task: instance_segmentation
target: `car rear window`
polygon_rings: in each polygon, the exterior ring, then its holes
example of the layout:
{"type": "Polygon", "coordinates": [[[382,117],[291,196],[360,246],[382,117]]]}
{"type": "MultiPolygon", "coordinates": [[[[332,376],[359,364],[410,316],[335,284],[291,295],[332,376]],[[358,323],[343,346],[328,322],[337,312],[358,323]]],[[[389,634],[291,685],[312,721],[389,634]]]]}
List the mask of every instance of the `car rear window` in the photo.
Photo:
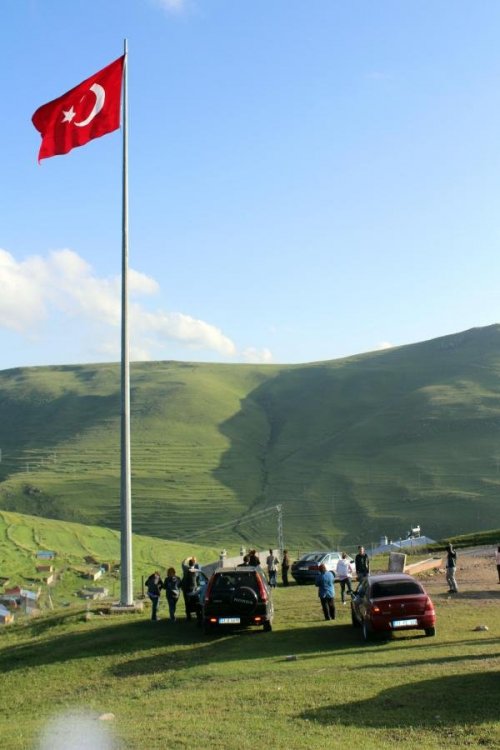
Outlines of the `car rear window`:
{"type": "Polygon", "coordinates": [[[374,583],[371,590],[371,598],[379,598],[409,595],[424,593],[419,584],[413,581],[384,581],[380,582],[374,583]]]}
{"type": "Polygon", "coordinates": [[[312,553],[306,555],[301,558],[301,562],[316,562],[322,560],[325,555],[324,553],[316,554],[312,553]]]}
{"type": "Polygon", "coordinates": [[[256,589],[257,587],[256,574],[252,572],[229,572],[217,575],[214,581],[213,589],[218,591],[234,589],[243,586],[249,587],[256,589]]]}

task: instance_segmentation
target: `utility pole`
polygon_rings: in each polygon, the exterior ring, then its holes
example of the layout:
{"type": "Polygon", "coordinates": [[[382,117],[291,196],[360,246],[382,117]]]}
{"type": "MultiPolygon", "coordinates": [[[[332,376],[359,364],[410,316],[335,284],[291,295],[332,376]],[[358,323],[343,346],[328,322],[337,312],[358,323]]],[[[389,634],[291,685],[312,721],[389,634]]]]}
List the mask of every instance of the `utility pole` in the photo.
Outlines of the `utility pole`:
{"type": "Polygon", "coordinates": [[[280,555],[280,559],[283,559],[284,543],[283,523],[282,508],[282,504],[275,506],[278,513],[278,546],[280,555]]]}

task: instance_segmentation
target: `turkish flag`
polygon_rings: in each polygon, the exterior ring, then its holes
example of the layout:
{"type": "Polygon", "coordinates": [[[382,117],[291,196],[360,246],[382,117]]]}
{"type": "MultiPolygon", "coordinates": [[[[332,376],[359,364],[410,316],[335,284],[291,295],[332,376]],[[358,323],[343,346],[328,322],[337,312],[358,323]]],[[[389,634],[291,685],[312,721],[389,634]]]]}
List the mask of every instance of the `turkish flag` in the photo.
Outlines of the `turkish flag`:
{"type": "Polygon", "coordinates": [[[38,157],[39,162],[45,158],[67,153],[73,148],[84,145],[89,141],[120,128],[120,112],[123,69],[125,56],[123,56],[61,96],[38,108],[32,118],[32,122],[43,138],[38,157]]]}

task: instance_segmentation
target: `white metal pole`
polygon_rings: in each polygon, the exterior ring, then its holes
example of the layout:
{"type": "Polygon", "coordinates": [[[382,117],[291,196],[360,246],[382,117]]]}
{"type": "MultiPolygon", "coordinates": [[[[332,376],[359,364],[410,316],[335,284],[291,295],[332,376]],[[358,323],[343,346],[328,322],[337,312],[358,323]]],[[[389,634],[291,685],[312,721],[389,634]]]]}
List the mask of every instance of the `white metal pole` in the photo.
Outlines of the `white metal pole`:
{"type": "Polygon", "coordinates": [[[126,38],[124,44],[123,93],[122,125],[123,129],[123,163],[122,186],[122,310],[121,333],[121,479],[120,496],[121,518],[121,598],[120,602],[123,607],[133,605],[132,564],[132,534],[131,489],[130,432],[130,377],[128,315],[128,116],[127,83],[128,47],[126,38]]]}

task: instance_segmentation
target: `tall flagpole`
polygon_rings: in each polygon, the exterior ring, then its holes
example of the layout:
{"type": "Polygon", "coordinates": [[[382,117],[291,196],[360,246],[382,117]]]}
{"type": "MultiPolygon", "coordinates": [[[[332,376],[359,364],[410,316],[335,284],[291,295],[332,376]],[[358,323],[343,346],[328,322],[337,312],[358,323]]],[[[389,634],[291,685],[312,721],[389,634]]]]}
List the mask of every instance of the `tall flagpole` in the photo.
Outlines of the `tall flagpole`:
{"type": "Polygon", "coordinates": [[[122,312],[121,335],[121,473],[120,496],[121,520],[121,606],[133,606],[132,554],[131,474],[130,443],[130,374],[128,320],[128,127],[127,77],[128,53],[127,39],[124,44],[123,89],[123,164],[122,187],[122,312]]]}

